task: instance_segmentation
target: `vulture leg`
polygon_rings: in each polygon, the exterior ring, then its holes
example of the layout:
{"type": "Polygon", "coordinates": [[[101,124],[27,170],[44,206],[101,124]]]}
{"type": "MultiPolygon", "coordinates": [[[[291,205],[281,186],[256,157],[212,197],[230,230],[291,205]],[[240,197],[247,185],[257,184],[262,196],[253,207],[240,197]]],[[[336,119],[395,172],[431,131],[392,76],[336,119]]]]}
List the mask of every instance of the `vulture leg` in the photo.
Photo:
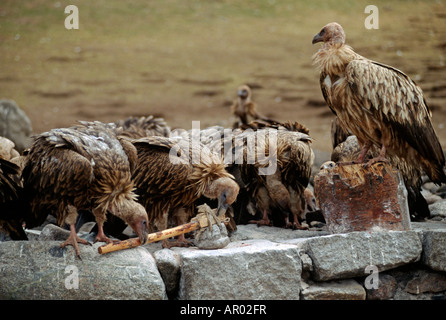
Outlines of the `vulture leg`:
{"type": "MultiPolygon", "coordinates": [[[[193,246],[192,242],[186,239],[184,234],[181,234],[174,239],[176,240],[170,241],[167,239],[162,240],[162,247],[164,248],[179,247],[186,247],[193,246]]],[[[187,223],[187,222],[189,215],[186,210],[187,209],[181,208],[175,208],[173,214],[172,214],[174,221],[177,226],[187,223]]],[[[167,225],[166,228],[167,230],[167,225]]]]}
{"type": "Polygon", "coordinates": [[[72,245],[74,247],[77,257],[81,259],[80,254],[80,249],[78,243],[81,243],[87,245],[91,245],[87,240],[79,238],[76,232],[74,223],[70,225],[70,234],[68,238],[65,242],[60,245],[61,249],[68,245],[72,245]]]}
{"type": "Polygon", "coordinates": [[[308,228],[304,227],[303,227],[299,221],[299,218],[304,219],[305,219],[305,208],[306,204],[305,195],[305,191],[298,192],[295,190],[289,187],[288,190],[290,194],[291,210],[293,214],[293,223],[292,225],[294,231],[295,229],[303,230],[308,228]]]}
{"type": "Polygon", "coordinates": [[[363,163],[367,154],[371,147],[372,143],[369,141],[367,141],[362,147],[359,155],[355,163],[363,163]]]}
{"type": "Polygon", "coordinates": [[[247,223],[253,224],[257,224],[257,226],[263,225],[272,226],[272,224],[268,216],[267,209],[263,210],[263,214],[262,219],[258,220],[251,220],[247,223]]]}
{"type": "Polygon", "coordinates": [[[293,214],[293,218],[292,229],[295,230],[305,230],[309,228],[302,226],[298,219],[299,215],[300,214],[295,213],[293,214]]]}
{"type": "Polygon", "coordinates": [[[67,240],[60,245],[61,249],[68,245],[72,245],[74,248],[77,256],[80,258],[80,249],[77,243],[81,243],[87,245],[91,245],[88,241],[83,239],[79,238],[76,232],[75,224],[77,219],[77,209],[74,207],[69,205],[66,210],[67,211],[67,215],[64,221],[70,225],[70,234],[67,240]]]}
{"type": "Polygon", "coordinates": [[[113,243],[120,242],[116,240],[114,241],[112,240],[106,236],[103,230],[103,226],[105,221],[106,214],[98,209],[94,209],[93,212],[94,215],[98,226],[98,232],[95,239],[94,243],[98,242],[113,243]]]}
{"type": "Polygon", "coordinates": [[[385,156],[386,152],[386,148],[385,144],[382,144],[382,147],[380,152],[378,156],[369,160],[366,165],[366,167],[368,167],[378,162],[389,162],[389,161],[385,156]]]}

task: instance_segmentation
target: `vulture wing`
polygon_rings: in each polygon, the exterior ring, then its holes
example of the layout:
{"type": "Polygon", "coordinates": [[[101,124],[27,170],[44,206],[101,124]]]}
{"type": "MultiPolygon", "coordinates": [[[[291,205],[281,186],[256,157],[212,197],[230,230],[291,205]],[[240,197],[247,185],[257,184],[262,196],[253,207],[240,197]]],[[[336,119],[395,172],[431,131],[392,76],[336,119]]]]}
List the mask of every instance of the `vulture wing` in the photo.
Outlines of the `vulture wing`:
{"type": "MultiPolygon", "coordinates": [[[[352,96],[349,100],[352,105],[352,109],[361,109],[371,114],[375,121],[375,130],[380,130],[383,137],[389,139],[388,143],[398,156],[407,156],[408,152],[406,143],[422,157],[421,162],[425,171],[434,182],[446,182],[446,176],[443,170],[445,159],[442,149],[431,122],[431,113],[423,96],[421,88],[404,73],[392,67],[364,59],[358,59],[350,62],[346,68],[345,75],[352,96]],[[376,127],[376,123],[381,124],[376,127]]],[[[366,122],[365,126],[372,125],[366,122]]]]}
{"type": "Polygon", "coordinates": [[[168,209],[170,200],[174,197],[179,196],[177,192],[185,190],[180,186],[185,186],[193,169],[187,158],[187,154],[170,139],[162,137],[153,136],[134,140],[132,141],[138,151],[138,160],[137,169],[133,175],[133,179],[142,203],[146,208],[149,213],[149,219],[153,221],[160,218],[162,212],[168,209]],[[175,150],[175,154],[170,154],[171,150],[175,150]],[[150,217],[150,212],[153,212],[154,216],[150,217]]]}
{"type": "MultiPolygon", "coordinates": [[[[88,195],[81,199],[77,198],[79,194],[85,194],[85,190],[89,189],[90,184],[94,178],[93,167],[89,160],[77,152],[61,146],[53,149],[48,149],[45,157],[40,158],[38,153],[30,153],[30,158],[23,171],[24,187],[26,191],[32,200],[31,205],[33,209],[34,215],[30,221],[26,221],[28,229],[42,224],[49,212],[45,208],[59,207],[56,214],[58,214],[58,223],[63,223],[64,218],[62,214],[66,203],[58,200],[69,200],[71,203],[87,201],[88,195]]],[[[37,139],[33,148],[40,147],[46,148],[44,139],[37,139]]]]}

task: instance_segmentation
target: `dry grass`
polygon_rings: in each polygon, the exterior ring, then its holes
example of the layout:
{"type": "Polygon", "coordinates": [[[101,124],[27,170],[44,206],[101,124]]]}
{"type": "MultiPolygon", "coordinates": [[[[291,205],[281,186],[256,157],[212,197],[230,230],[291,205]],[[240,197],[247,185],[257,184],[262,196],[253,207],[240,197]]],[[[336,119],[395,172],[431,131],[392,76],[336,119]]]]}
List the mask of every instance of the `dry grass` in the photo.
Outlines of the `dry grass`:
{"type": "Polygon", "coordinates": [[[442,143],[446,148],[446,115],[444,102],[446,98],[445,58],[446,42],[446,6],[433,1],[374,1],[380,10],[380,30],[366,30],[364,25],[366,1],[329,1],[319,4],[309,1],[274,0],[164,1],[52,1],[42,0],[12,1],[0,3],[0,33],[1,49],[0,98],[14,99],[30,116],[35,132],[72,124],[77,120],[93,120],[110,121],[133,115],[161,114],[173,127],[191,128],[191,120],[200,120],[202,127],[215,124],[229,125],[229,105],[239,84],[248,83],[254,86],[254,97],[262,112],[281,120],[296,120],[306,125],[315,139],[314,147],[329,151],[329,129],[332,116],[323,102],[318,83],[318,76],[311,63],[311,56],[319,47],[311,45],[311,39],[327,22],[336,21],[344,25],[348,41],[358,52],[372,59],[398,67],[415,79],[424,88],[434,114],[433,121],[442,143]],[[80,15],[80,30],[69,30],[64,29],[64,7],[70,4],[78,5],[80,15]]]}

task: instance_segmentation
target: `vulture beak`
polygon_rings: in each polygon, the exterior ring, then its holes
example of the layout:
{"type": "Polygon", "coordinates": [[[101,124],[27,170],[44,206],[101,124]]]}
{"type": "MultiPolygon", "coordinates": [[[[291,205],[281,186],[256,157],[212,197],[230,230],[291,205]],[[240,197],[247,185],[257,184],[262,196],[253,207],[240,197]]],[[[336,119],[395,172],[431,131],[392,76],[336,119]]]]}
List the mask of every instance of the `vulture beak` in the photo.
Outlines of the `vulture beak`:
{"type": "Polygon", "coordinates": [[[319,42],[323,42],[323,36],[319,35],[321,34],[319,33],[315,35],[312,40],[312,44],[318,43],[319,42]]]}
{"type": "Polygon", "coordinates": [[[248,92],[245,90],[239,90],[238,92],[238,96],[244,99],[248,96],[248,92]]]}
{"type": "Polygon", "coordinates": [[[140,240],[141,244],[145,244],[148,239],[148,225],[147,220],[143,219],[134,225],[134,230],[135,232],[138,236],[140,240]]]}
{"type": "Polygon", "coordinates": [[[229,206],[229,205],[226,200],[226,194],[224,191],[220,197],[219,196],[218,202],[218,206],[216,215],[219,217],[224,214],[229,206]]]}

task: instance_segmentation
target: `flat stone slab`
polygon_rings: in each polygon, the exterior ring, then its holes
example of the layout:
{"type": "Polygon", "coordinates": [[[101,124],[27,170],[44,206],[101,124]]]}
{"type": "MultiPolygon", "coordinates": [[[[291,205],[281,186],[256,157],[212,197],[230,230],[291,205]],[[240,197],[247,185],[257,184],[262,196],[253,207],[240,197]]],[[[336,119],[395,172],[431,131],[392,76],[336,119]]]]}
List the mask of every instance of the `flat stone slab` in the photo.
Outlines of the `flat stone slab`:
{"type": "Polygon", "coordinates": [[[397,231],[371,232],[363,231],[317,237],[303,240],[296,240],[296,244],[311,258],[313,265],[312,276],[314,280],[322,281],[351,278],[371,274],[366,271],[366,267],[371,265],[376,266],[379,272],[417,261],[421,258],[422,247],[420,239],[416,231],[397,231]]]}
{"type": "Polygon", "coordinates": [[[313,282],[303,285],[303,288],[301,292],[302,300],[365,300],[366,296],[366,292],[363,286],[356,281],[352,279],[346,280],[336,280],[318,283],[313,282]]]}
{"type": "Polygon", "coordinates": [[[190,248],[171,248],[180,257],[181,273],[179,288],[179,299],[192,300],[201,299],[246,300],[269,299],[286,299],[295,300],[299,299],[302,266],[299,256],[299,249],[293,245],[275,243],[265,240],[249,240],[240,242],[231,242],[226,248],[215,250],[201,250],[190,248]]]}
{"type": "Polygon", "coordinates": [[[105,299],[167,299],[165,286],[152,255],[145,249],[141,247],[103,255],[98,254],[97,248],[104,243],[98,243],[91,246],[80,245],[82,261],[76,257],[74,250],[71,246],[60,248],[61,241],[9,241],[0,243],[0,299],[43,300],[53,299],[62,300],[105,299]]]}

